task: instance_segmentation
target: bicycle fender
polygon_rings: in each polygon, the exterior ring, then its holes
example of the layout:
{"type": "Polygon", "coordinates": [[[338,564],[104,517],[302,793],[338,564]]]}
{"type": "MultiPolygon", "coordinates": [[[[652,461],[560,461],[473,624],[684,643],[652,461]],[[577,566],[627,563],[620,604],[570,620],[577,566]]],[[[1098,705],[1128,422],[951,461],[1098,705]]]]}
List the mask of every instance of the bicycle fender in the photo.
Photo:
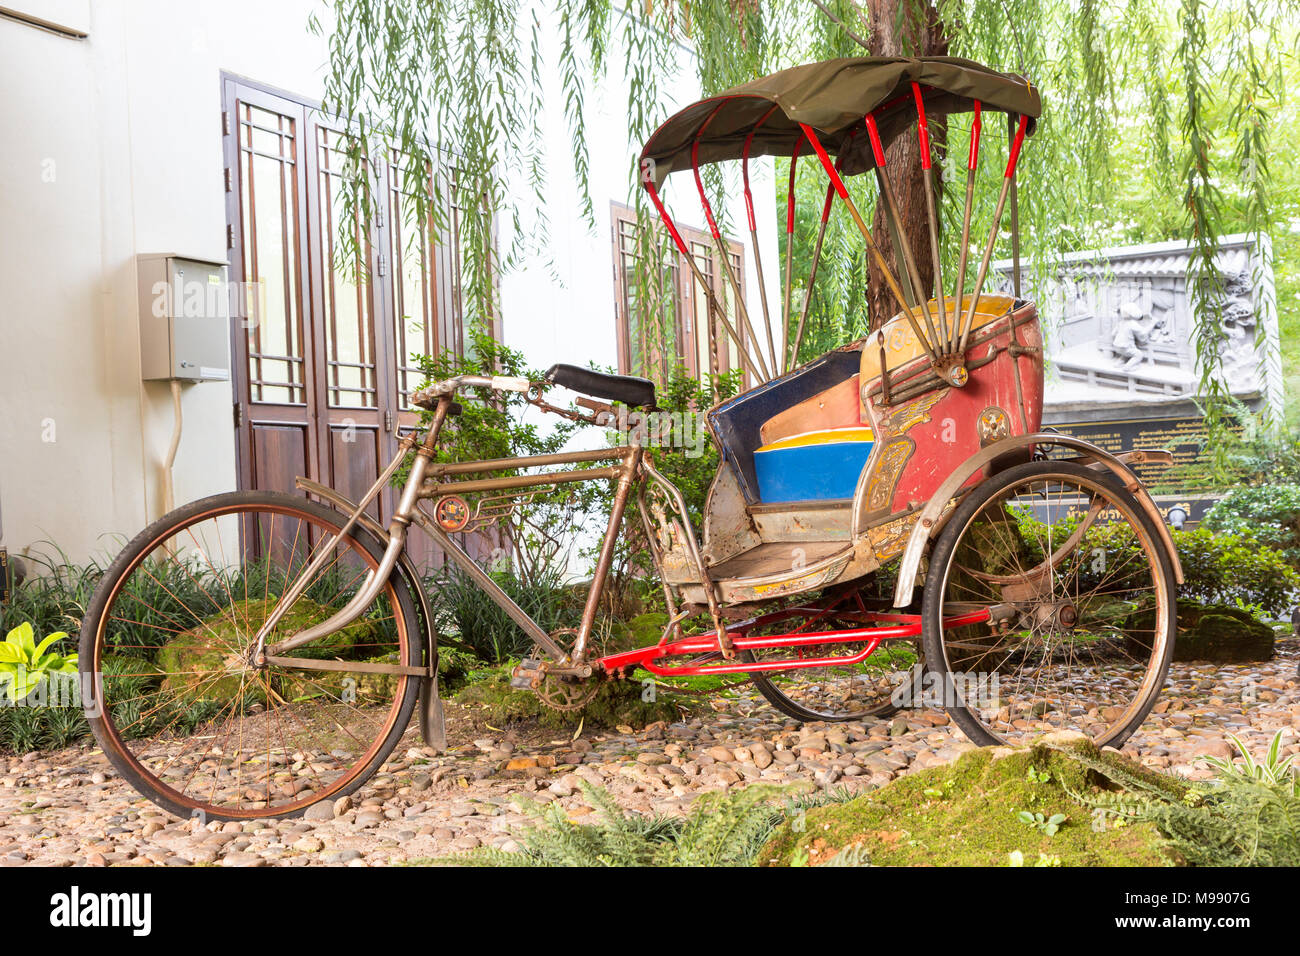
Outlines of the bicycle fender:
{"type": "MultiPolygon", "coordinates": [[[[894,607],[905,607],[911,603],[921,562],[927,551],[929,543],[942,526],[941,517],[947,505],[969,479],[995,459],[1012,451],[1032,445],[1057,445],[1078,451],[1081,456],[1105,467],[1117,477],[1151,519],[1172,561],[1176,583],[1184,583],[1183,570],[1167,526],[1153,498],[1136,474],[1120,457],[1088,442],[1068,435],[1041,432],[1004,439],[987,446],[971,456],[949,475],[920,512],[901,557],[894,599],[894,607]]],[[[1128,459],[1137,462],[1157,453],[1163,459],[1169,453],[1136,452],[1124,453],[1128,459]]]]}

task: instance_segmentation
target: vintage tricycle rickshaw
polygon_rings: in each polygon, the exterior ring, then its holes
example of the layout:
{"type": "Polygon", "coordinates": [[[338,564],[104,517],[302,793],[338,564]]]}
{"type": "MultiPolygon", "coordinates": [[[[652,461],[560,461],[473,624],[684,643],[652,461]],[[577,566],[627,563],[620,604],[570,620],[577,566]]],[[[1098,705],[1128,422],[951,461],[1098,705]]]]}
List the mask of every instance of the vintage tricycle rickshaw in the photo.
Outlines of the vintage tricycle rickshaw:
{"type": "Polygon", "coordinates": [[[641,153],[642,185],[697,281],[704,281],[660,193],[667,175],[690,169],[714,241],[724,243],[700,173],[709,163],[740,163],[757,271],[761,271],[749,171],[755,156],[790,157],[787,233],[795,225],[795,164],[815,161],[828,178],[822,233],[835,198],[845,205],[899,310],[864,337],[797,365],[813,275],[795,319],[789,249],[779,316],[759,284],[767,337],[758,336],[728,257],[721,257],[734,308],[709,300],[754,385],[706,413],[722,459],[697,530],[681,492],[656,468],[653,450],[635,438],[619,447],[473,462],[438,461],[439,436],[468,392],[517,391],[536,407],[600,425],[619,409],[653,410],[656,387],[648,380],[558,364],[541,380],[467,374],[427,384],[413,398],[431,414],[359,500],[300,477],[301,495],[255,491],[213,496],[172,511],[132,540],[105,575],[83,623],[79,661],[95,682],[87,714],[109,760],[141,792],[173,813],[228,819],[290,816],[355,790],[384,763],[417,711],[426,740],[445,747],[437,679],[437,622],[405,542],[414,523],[534,641],[535,652],[515,668],[512,683],[559,708],[580,706],[602,682],[650,676],[740,675],[784,713],[803,722],[884,718],[903,706],[942,706],[975,744],[1018,742],[1052,729],[1079,729],[1100,744],[1120,745],[1147,716],[1169,669],[1181,569],[1161,514],[1131,466],[1169,460],[1159,451],[1112,453],[1041,427],[1044,382],[1043,341],[1035,305],[1020,296],[1017,261],[1008,294],[983,293],[1008,201],[1015,229],[1017,159],[1041,109],[1030,83],[957,58],[861,58],[795,67],[693,104],[656,129],[641,153]],[[467,553],[457,535],[483,527],[510,496],[587,480],[613,482],[613,503],[579,627],[548,634],[467,553]],[[936,201],[927,188],[929,249],[907,248],[886,166],[891,142],[915,134],[923,167],[932,169],[931,122],[967,114],[970,120],[957,273],[945,291],[936,201]],[[590,638],[625,515],[639,527],[662,586],[669,619],[658,641],[599,655],[590,638]],[[971,245],[983,122],[990,114],[1009,118],[1006,157],[987,241],[971,245]],[[893,263],[876,241],[845,179],[874,172],[878,202],[893,226],[893,263]],[[404,464],[410,467],[388,526],[378,522],[374,502],[404,464]],[[545,398],[557,386],[580,393],[579,408],[559,408],[545,398]],[[917,255],[931,256],[934,287],[923,289],[917,255]]]}

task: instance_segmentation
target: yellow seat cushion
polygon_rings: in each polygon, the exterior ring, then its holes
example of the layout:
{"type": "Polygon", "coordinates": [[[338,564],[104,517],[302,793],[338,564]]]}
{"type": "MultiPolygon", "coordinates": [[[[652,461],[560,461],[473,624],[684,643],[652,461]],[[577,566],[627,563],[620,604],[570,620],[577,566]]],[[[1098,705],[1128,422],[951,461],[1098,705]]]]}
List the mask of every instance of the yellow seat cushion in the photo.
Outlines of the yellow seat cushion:
{"type": "MultiPolygon", "coordinates": [[[[924,346],[917,338],[906,315],[900,313],[882,326],[887,367],[893,371],[926,354],[924,346]]],[[[1014,298],[1003,295],[980,295],[971,327],[971,335],[980,328],[1008,314],[1014,306],[1014,298]]],[[[880,352],[876,333],[871,333],[863,344],[859,380],[864,384],[880,377],[880,352]]],[[[948,312],[942,317],[942,328],[949,331],[954,326],[951,313],[954,301],[950,298],[946,300],[948,312]]],[[[972,297],[964,295],[956,326],[960,330],[972,297]]],[[[918,327],[924,330],[928,329],[925,311],[919,308],[914,310],[918,327]]],[[[929,307],[931,316],[936,316],[939,310],[935,300],[931,300],[929,307]]]]}
{"type": "Polygon", "coordinates": [[[871,428],[863,426],[819,430],[786,437],[761,446],[756,451],[761,452],[782,449],[843,442],[874,442],[874,434],[871,428]]]}

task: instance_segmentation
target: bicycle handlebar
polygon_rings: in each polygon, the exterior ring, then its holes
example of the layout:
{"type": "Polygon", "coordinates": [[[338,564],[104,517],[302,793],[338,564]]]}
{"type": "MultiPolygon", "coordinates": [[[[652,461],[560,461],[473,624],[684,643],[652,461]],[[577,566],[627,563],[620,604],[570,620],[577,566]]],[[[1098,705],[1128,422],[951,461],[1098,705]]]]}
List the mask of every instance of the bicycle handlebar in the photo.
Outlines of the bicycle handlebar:
{"type": "Polygon", "coordinates": [[[429,408],[436,399],[454,394],[460,387],[485,387],[500,391],[514,391],[526,394],[532,387],[530,380],[521,376],[493,376],[469,374],[465,374],[435,382],[413,393],[411,400],[413,404],[429,408]]]}

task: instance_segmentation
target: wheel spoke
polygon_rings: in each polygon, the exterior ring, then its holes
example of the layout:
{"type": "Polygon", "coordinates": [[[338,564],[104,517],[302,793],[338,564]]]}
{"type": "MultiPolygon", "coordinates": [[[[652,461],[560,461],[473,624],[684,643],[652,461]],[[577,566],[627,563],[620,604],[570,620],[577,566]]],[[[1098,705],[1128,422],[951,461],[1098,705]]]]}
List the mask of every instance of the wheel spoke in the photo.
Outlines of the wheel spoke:
{"type": "Polygon", "coordinates": [[[959,506],[935,544],[925,598],[927,647],[950,673],[972,675],[998,689],[995,698],[950,708],[960,725],[980,743],[1024,741],[1048,729],[1076,729],[1103,743],[1122,742],[1153,704],[1165,669],[1172,636],[1172,575],[1158,539],[1133,497],[1113,480],[1071,463],[1043,461],[1017,466],[977,487],[959,506]],[[999,606],[1009,611],[993,623],[944,629],[939,609],[951,604],[999,606]]]}
{"type": "MultiPolygon", "coordinates": [[[[318,671],[253,663],[254,638],[291,586],[341,526],[343,517],[290,496],[255,494],[218,496],[207,509],[191,505],[162,520],[158,533],[143,536],[122,571],[99,586],[108,597],[83,634],[84,655],[103,676],[103,714],[91,723],[109,759],[141,781],[141,792],[175,813],[198,811],[218,820],[290,815],[359,784],[395,742],[412,708],[416,682],[408,675],[340,670],[318,671]],[[231,553],[223,522],[239,531],[237,553],[231,553]],[[194,545],[183,554],[166,546],[183,539],[194,545]]],[[[410,662],[418,636],[409,603],[399,599],[400,581],[393,580],[356,623],[288,654],[337,660],[410,662]]],[[[269,640],[280,640],[322,622],[349,601],[366,575],[378,565],[378,543],[370,551],[355,533],[328,546],[333,550],[270,632],[269,640]]]]}

